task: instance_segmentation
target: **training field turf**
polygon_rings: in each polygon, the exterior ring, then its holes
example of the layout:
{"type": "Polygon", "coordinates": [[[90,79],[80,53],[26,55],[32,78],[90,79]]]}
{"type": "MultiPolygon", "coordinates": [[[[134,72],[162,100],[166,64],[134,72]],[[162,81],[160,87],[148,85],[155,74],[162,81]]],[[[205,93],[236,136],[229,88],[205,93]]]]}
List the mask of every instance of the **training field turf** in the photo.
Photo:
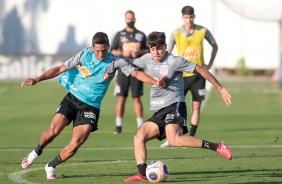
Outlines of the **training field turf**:
{"type": "MultiPolygon", "coordinates": [[[[99,130],[91,135],[74,157],[64,163],[60,164],[56,169],[56,173],[59,179],[55,181],[47,181],[44,168],[47,162],[55,157],[59,151],[70,139],[72,126],[67,127],[56,140],[46,147],[43,153],[29,169],[22,169],[20,164],[23,157],[35,147],[42,131],[48,128],[51,119],[60,101],[66,93],[62,86],[55,81],[45,81],[31,87],[20,88],[20,82],[0,82],[0,183],[40,184],[45,183],[71,184],[94,183],[105,184],[109,183],[114,184],[123,183],[123,179],[137,173],[133,150],[133,138],[136,131],[136,125],[132,100],[128,98],[122,134],[114,135],[113,131],[115,127],[115,107],[116,99],[113,95],[114,80],[103,102],[99,122],[99,130]]],[[[277,85],[265,79],[257,80],[250,80],[244,79],[240,82],[236,80],[222,82],[232,95],[233,105],[228,108],[222,100],[218,92],[212,89],[208,96],[203,108],[200,125],[196,136],[214,142],[224,140],[231,148],[233,152],[233,158],[230,162],[215,152],[204,149],[170,148],[160,148],[161,141],[155,140],[148,143],[148,162],[155,160],[161,160],[167,164],[170,174],[166,183],[181,184],[191,183],[196,184],[263,184],[267,183],[276,184],[282,184],[282,90],[278,90],[277,85]]],[[[149,110],[149,88],[147,84],[145,94],[142,98],[144,105],[144,119],[149,118],[152,114],[149,110]]],[[[190,110],[190,100],[188,95],[187,100],[188,110],[190,110]]]]}

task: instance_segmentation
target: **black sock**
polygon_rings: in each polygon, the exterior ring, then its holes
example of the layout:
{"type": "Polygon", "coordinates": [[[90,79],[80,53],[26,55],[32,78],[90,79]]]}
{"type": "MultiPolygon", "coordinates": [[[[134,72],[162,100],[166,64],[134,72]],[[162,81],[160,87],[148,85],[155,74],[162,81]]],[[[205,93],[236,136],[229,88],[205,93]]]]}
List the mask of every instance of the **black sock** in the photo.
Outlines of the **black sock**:
{"type": "Polygon", "coordinates": [[[53,167],[54,168],[58,165],[63,162],[62,158],[61,160],[60,153],[56,158],[48,163],[48,167],[53,167]]]}
{"type": "Polygon", "coordinates": [[[41,155],[45,146],[40,146],[38,142],[37,148],[36,146],[35,151],[37,155],[41,155]]]}
{"type": "Polygon", "coordinates": [[[193,136],[194,136],[196,132],[198,126],[196,125],[191,124],[190,127],[190,134],[188,135],[193,136]]]}
{"type": "Polygon", "coordinates": [[[214,151],[218,150],[217,149],[218,144],[216,143],[214,143],[203,140],[202,144],[202,148],[210,149],[214,151]]]}
{"type": "Polygon", "coordinates": [[[147,164],[145,163],[141,164],[139,164],[137,165],[138,171],[142,176],[146,176],[146,170],[147,164]]]}

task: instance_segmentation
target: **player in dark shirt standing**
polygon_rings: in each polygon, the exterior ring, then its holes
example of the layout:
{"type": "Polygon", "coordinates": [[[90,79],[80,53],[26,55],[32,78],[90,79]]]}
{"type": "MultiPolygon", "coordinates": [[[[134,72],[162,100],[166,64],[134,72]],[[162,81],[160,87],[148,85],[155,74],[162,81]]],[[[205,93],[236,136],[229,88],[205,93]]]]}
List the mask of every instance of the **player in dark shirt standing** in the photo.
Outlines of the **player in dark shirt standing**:
{"type": "MultiPolygon", "coordinates": [[[[146,46],[146,35],[142,32],[135,28],[135,22],[136,20],[134,12],[128,9],[125,14],[125,21],[127,25],[124,29],[118,32],[115,36],[112,44],[110,50],[114,54],[122,58],[127,61],[130,61],[135,58],[140,57],[144,54],[149,52],[146,46]]],[[[115,134],[121,133],[122,129],[122,122],[125,109],[125,105],[126,99],[128,95],[129,88],[131,88],[131,92],[133,100],[134,105],[134,109],[136,117],[137,125],[138,129],[143,123],[143,108],[142,103],[140,98],[143,94],[143,83],[135,78],[130,76],[129,77],[125,75],[119,70],[117,75],[117,79],[114,93],[118,98],[116,106],[116,128],[114,131],[115,134]]]]}

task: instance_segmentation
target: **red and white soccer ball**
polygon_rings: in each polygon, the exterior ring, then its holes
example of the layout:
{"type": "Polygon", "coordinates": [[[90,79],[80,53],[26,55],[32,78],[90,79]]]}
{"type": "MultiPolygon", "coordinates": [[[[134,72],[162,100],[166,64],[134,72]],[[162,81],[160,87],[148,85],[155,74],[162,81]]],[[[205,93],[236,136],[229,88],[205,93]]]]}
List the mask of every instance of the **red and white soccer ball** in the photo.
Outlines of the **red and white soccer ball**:
{"type": "Polygon", "coordinates": [[[161,161],[156,160],[158,161],[153,161],[147,166],[146,171],[146,175],[147,179],[151,182],[156,182],[154,183],[160,182],[164,182],[167,178],[169,174],[168,168],[166,164],[161,161]]]}

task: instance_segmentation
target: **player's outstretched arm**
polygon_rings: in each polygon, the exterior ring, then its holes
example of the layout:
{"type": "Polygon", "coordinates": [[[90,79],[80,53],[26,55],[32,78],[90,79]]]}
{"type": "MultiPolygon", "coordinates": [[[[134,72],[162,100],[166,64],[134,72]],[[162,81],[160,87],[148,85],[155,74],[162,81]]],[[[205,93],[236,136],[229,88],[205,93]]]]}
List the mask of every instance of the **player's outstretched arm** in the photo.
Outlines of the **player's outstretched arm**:
{"type": "Polygon", "coordinates": [[[228,106],[232,104],[231,100],[231,96],[226,89],[222,87],[222,86],[216,78],[204,67],[197,65],[195,71],[196,73],[200,73],[203,77],[211,83],[212,83],[215,88],[219,91],[223,99],[227,106],[228,106]]]}
{"type": "Polygon", "coordinates": [[[130,74],[134,77],[143,82],[158,86],[163,87],[167,84],[165,84],[165,79],[168,77],[164,76],[163,77],[159,79],[155,79],[143,72],[141,71],[135,70],[130,74]]]}
{"type": "Polygon", "coordinates": [[[52,68],[45,72],[39,76],[33,79],[29,78],[24,80],[21,84],[22,89],[26,83],[28,86],[32,86],[41,81],[51,79],[59,75],[68,69],[67,68],[63,63],[63,65],[52,68]]]}

